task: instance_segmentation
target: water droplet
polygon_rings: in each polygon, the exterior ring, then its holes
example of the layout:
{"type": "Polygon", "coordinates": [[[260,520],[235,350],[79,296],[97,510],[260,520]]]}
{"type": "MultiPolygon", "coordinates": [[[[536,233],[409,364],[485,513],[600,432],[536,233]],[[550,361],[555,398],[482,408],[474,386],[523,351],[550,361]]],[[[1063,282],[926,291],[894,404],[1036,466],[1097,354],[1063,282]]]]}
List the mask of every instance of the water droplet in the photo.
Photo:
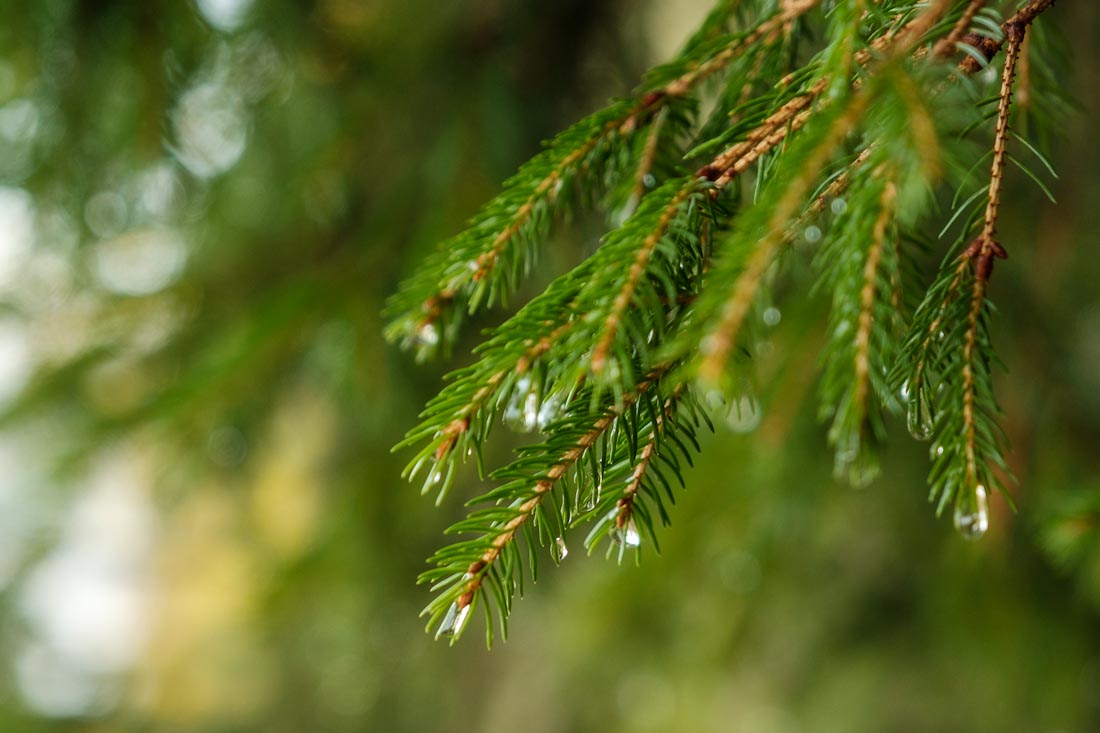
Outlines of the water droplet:
{"type": "Polygon", "coordinates": [[[989,515],[987,491],[982,484],[977,484],[971,492],[961,492],[957,498],[954,516],[954,526],[963,538],[969,540],[979,540],[986,532],[989,525],[989,515]]]}
{"type": "Polygon", "coordinates": [[[844,441],[837,449],[834,461],[834,474],[838,480],[846,481],[852,488],[859,489],[864,488],[877,478],[880,472],[880,468],[874,452],[856,438],[850,441],[844,441]]]}
{"type": "Polygon", "coordinates": [[[510,403],[503,412],[502,419],[505,424],[514,430],[519,430],[521,425],[521,420],[522,414],[517,403],[510,403]]]}
{"type": "Polygon", "coordinates": [[[934,426],[934,417],[928,399],[919,386],[912,390],[909,399],[907,418],[907,427],[911,435],[918,440],[927,440],[931,437],[934,426]]]}
{"type": "Polygon", "coordinates": [[[635,521],[632,516],[623,530],[623,534],[622,539],[624,544],[629,547],[639,547],[641,543],[641,538],[635,521]]]}
{"type": "Polygon", "coordinates": [[[427,494],[435,488],[441,485],[443,478],[442,468],[436,465],[429,471],[420,493],[427,494]]]}
{"type": "Polygon", "coordinates": [[[638,547],[641,543],[641,537],[633,516],[630,516],[624,526],[619,526],[620,514],[623,509],[617,506],[609,512],[604,521],[610,522],[612,526],[608,534],[610,540],[616,544],[623,545],[627,547],[638,547]]]}
{"type": "Polygon", "coordinates": [[[534,430],[539,424],[539,415],[540,409],[538,394],[533,391],[527,394],[524,404],[523,417],[523,429],[529,432],[534,430]]]}
{"type": "Polygon", "coordinates": [[[417,340],[423,345],[428,346],[432,346],[438,343],[439,337],[439,331],[433,323],[425,323],[419,327],[417,334],[417,340]]]}
{"type": "Polygon", "coordinates": [[[739,433],[748,433],[757,428],[762,420],[762,411],[759,403],[753,395],[743,395],[732,403],[726,418],[727,426],[733,431],[739,433]]]}
{"type": "Polygon", "coordinates": [[[511,429],[518,432],[530,432],[539,426],[540,403],[537,391],[533,390],[530,377],[524,375],[516,382],[514,390],[502,416],[503,422],[511,429]]]}
{"type": "Polygon", "coordinates": [[[833,214],[838,216],[844,214],[847,209],[846,199],[837,197],[831,202],[830,207],[833,214]]]}
{"type": "Polygon", "coordinates": [[[773,327],[779,324],[781,320],[781,312],[778,308],[770,307],[763,312],[762,317],[765,324],[773,327]]]}
{"type": "Polygon", "coordinates": [[[900,391],[900,396],[902,400],[908,400],[910,395],[909,382],[908,380],[905,380],[901,386],[900,391]]]}
{"type": "Polygon", "coordinates": [[[455,636],[461,633],[468,620],[470,610],[473,606],[468,604],[460,609],[456,603],[452,603],[444,617],[435,637],[437,639],[443,636],[455,636]]]}
{"type": "Polygon", "coordinates": [[[822,237],[822,231],[817,225],[811,225],[806,228],[804,232],[804,238],[809,243],[816,243],[820,241],[822,237]]]}
{"type": "Polygon", "coordinates": [[[560,394],[550,396],[543,400],[538,409],[536,422],[539,429],[542,430],[560,414],[560,408],[563,400],[560,394]]]}
{"type": "Polygon", "coordinates": [[[704,398],[707,407],[714,409],[721,407],[725,402],[723,395],[718,389],[712,389],[707,391],[704,398]]]}
{"type": "Polygon", "coordinates": [[[567,557],[569,553],[568,547],[562,537],[557,537],[554,544],[551,549],[551,551],[555,561],[559,563],[567,557]]]}
{"type": "Polygon", "coordinates": [[[645,187],[650,189],[654,188],[657,182],[655,177],[652,173],[647,173],[643,175],[642,181],[645,187]]]}

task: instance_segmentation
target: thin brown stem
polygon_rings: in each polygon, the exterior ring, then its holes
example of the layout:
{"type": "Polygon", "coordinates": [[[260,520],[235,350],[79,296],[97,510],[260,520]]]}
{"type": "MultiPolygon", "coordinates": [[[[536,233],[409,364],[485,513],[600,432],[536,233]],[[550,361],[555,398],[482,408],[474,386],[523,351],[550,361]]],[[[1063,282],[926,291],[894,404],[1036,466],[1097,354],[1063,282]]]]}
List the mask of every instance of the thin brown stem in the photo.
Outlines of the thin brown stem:
{"type": "Polygon", "coordinates": [[[932,52],[933,57],[941,59],[951,55],[955,50],[957,42],[966,34],[974,18],[986,3],[986,0],[971,0],[949,34],[938,41],[935,45],[932,52]]]}
{"type": "Polygon", "coordinates": [[[442,439],[434,453],[436,461],[443,460],[451,451],[462,434],[468,430],[475,415],[496,391],[506,376],[511,373],[522,374],[527,371],[532,362],[547,352],[556,341],[575,324],[576,320],[570,320],[560,325],[548,334],[536,340],[528,340],[526,344],[528,348],[517,361],[515,367],[501,369],[490,375],[459,412],[458,416],[444,427],[439,434],[442,439]]]}
{"type": "Polygon", "coordinates": [[[1005,252],[995,238],[1001,190],[1003,183],[1009,121],[1012,99],[1012,86],[1021,48],[1026,34],[1027,24],[1013,24],[1008,27],[1006,55],[1001,81],[1001,87],[994,141],[992,169],[983,228],[981,233],[965,254],[974,264],[974,277],[962,358],[963,406],[962,412],[967,486],[972,487],[978,483],[978,476],[976,452],[975,381],[973,362],[978,334],[980,316],[995,257],[1005,257],[1005,252]]]}
{"type": "MultiPolygon", "coordinates": [[[[1002,24],[1003,38],[999,39],[987,37],[982,37],[972,44],[984,57],[987,61],[993,58],[1009,40],[1011,33],[1026,30],[1037,17],[1054,5],[1055,0],[1031,0],[1002,24]]],[[[983,67],[975,57],[968,56],[959,65],[959,69],[966,74],[973,74],[983,67]]]]}
{"type": "Polygon", "coordinates": [[[535,485],[533,494],[516,507],[516,515],[499,527],[489,546],[478,559],[468,566],[466,585],[456,601],[457,610],[461,610],[471,604],[482,583],[487,572],[499,559],[505,547],[514,540],[516,534],[535,514],[538,507],[555,486],[613,424],[622,415],[645,393],[654,388],[662,376],[672,368],[670,363],[653,369],[634,390],[624,396],[620,405],[613,405],[559,457],[557,461],[535,485]]]}
{"type": "Polygon", "coordinates": [[[866,415],[866,403],[869,390],[870,360],[870,342],[874,316],[875,297],[877,292],[879,267],[886,242],[887,228],[893,217],[897,194],[897,189],[892,180],[887,180],[882,193],[879,212],[872,229],[872,237],[863,274],[863,285],[861,290],[859,322],[855,338],[855,403],[861,416],[866,415]]]}
{"type": "Polygon", "coordinates": [[[823,140],[808,158],[800,175],[790,182],[775,208],[767,230],[750,257],[722,308],[718,323],[705,338],[703,344],[704,356],[699,368],[700,377],[712,383],[717,381],[732,351],[745,316],[749,311],[759,283],[779,246],[784,241],[787,224],[796,213],[800,204],[835,147],[862,113],[869,101],[869,95],[861,94],[852,100],[845,112],[837,117],[823,140]]]}
{"type": "Polygon", "coordinates": [[[629,306],[639,283],[645,275],[647,266],[654,251],[684,203],[695,189],[696,184],[693,180],[678,191],[662,212],[655,227],[644,240],[636,253],[625,282],[617,294],[605,322],[602,334],[593,351],[591,359],[591,369],[594,374],[600,374],[606,366],[612,345],[623,315],[629,306]]]}

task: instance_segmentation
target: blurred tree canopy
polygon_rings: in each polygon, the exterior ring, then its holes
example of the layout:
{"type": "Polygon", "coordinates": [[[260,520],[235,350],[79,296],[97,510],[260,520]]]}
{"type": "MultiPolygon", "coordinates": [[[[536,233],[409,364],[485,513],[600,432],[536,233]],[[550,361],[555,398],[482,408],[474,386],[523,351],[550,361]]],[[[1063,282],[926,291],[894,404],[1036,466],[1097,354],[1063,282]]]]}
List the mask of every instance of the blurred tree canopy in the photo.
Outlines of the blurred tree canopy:
{"type": "MultiPolygon", "coordinates": [[[[428,595],[413,583],[442,528],[463,514],[457,501],[438,511],[398,479],[405,456],[389,454],[447,368],[468,362],[475,335],[457,347],[451,363],[418,367],[382,340],[382,303],[433,244],[453,232],[543,140],[634,82],[681,41],[708,3],[317,0],[313,2],[15,0],[0,9],[0,730],[9,731],[509,730],[920,731],[1095,730],[1100,722],[1100,355],[1099,234],[1087,221],[1100,204],[1100,155],[1091,127],[1100,88],[1100,8],[1063,1],[1043,19],[1060,28],[1071,54],[1065,84],[1083,108],[1056,145],[1057,205],[1037,201],[1027,182],[1010,182],[1001,227],[1013,259],[998,267],[996,343],[1009,371],[998,384],[1018,478],[1018,516],[996,499],[994,528],[981,546],[964,545],[926,511],[922,447],[891,448],[882,480],[859,493],[835,484],[820,427],[802,399],[816,378],[821,308],[784,305],[758,421],[721,423],[694,471],[659,555],[624,569],[578,551],[529,590],[508,644],[494,650],[432,643],[417,616],[428,595]]],[[[597,226],[582,220],[573,235],[559,235],[524,300],[591,250],[597,226]]],[[[472,496],[477,479],[472,470],[458,479],[455,496],[472,496]]]]}

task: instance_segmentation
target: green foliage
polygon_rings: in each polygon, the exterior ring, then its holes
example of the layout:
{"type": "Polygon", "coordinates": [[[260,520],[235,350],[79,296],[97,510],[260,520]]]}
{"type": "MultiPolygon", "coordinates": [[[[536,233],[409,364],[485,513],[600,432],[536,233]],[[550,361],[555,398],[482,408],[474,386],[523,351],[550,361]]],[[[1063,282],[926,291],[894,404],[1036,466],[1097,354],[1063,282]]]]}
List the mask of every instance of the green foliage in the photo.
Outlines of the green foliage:
{"type": "MultiPolygon", "coordinates": [[[[783,277],[781,256],[798,238],[822,239],[820,226],[803,227],[828,206],[834,217],[812,262],[818,274],[815,289],[829,294],[830,305],[819,392],[837,477],[862,486],[878,475],[878,448],[886,439],[885,411],[899,411],[904,400],[913,434],[931,438],[930,494],[939,511],[954,501],[956,526],[967,536],[980,537],[988,525],[987,492],[1008,475],[992,382],[987,283],[1001,246],[993,240],[1002,179],[1008,162],[1041,180],[1006,149],[1014,72],[1028,20],[992,24],[989,12],[975,16],[973,27],[1009,49],[1003,84],[987,105],[951,65],[951,46],[969,30],[963,3],[832,3],[824,13],[808,2],[756,3],[756,18],[736,18],[720,5],[674,63],[652,72],[637,95],[569,129],[517,175],[465,233],[450,241],[393,300],[391,336],[450,342],[455,322],[435,318],[434,303],[464,292],[471,311],[512,286],[553,219],[559,178],[591,193],[626,179],[624,171],[669,175],[664,185],[629,186],[616,200],[632,214],[606,236],[597,251],[490,334],[477,363],[456,373],[453,383],[433,400],[405,444],[423,444],[408,473],[427,472],[425,489],[450,487],[457,456],[479,455],[497,418],[543,432],[546,439],[489,477],[504,482],[475,501],[479,507],[449,531],[477,535],[438,551],[424,577],[438,594],[426,610],[430,628],[460,635],[473,605],[492,602],[503,624],[523,583],[524,548],[533,575],[539,544],[554,549],[567,529],[590,521],[589,550],[608,537],[634,547],[641,542],[637,521],[656,547],[653,518],[669,519],[652,474],[668,490],[656,463],[666,464],[681,481],[679,458],[690,460],[681,438],[693,439],[699,408],[689,396],[696,383],[716,396],[752,379],[759,303],[783,277]],[[915,268],[934,193],[946,191],[943,171],[961,171],[950,225],[961,216],[968,224],[926,290],[915,268]],[[672,96],[683,109],[713,109],[708,118],[649,108],[672,96]],[[993,155],[963,142],[992,127],[993,155]],[[480,276],[502,252],[501,263],[512,279],[480,276]],[[925,291],[910,319],[904,290],[914,286],[925,291]],[[697,84],[704,72],[725,77],[713,92],[697,84]],[[747,23],[741,33],[716,33],[725,22],[747,23]],[[654,124],[648,140],[630,138],[645,122],[654,124]],[[677,421],[682,402],[691,406],[691,422],[677,421]],[[981,184],[980,167],[992,163],[989,184],[981,184]],[[603,488],[624,483],[627,495],[603,488]],[[501,241],[522,240],[523,250],[501,241]]],[[[1048,165],[1036,148],[1017,134],[1026,150],[1048,165]]]]}
{"type": "MultiPolygon", "coordinates": [[[[618,131],[593,170],[575,170],[533,240],[513,243],[526,264],[468,317],[471,282],[451,306],[424,367],[383,338],[382,306],[436,242],[452,236],[539,144],[612,97],[643,102],[633,83],[687,31],[679,21],[699,3],[500,2],[407,0],[137,3],[55,1],[0,3],[0,640],[0,731],[448,731],[457,726],[494,733],[533,721],[549,731],[764,730],[1098,730],[1098,700],[1100,331],[1097,201],[1100,145],[1067,97],[1096,100],[1098,4],[1059,2],[1030,27],[1013,100],[997,238],[1010,255],[989,280],[973,341],[990,360],[971,367],[998,399],[1003,455],[1021,484],[1005,483],[1021,513],[989,484],[989,533],[977,546],[959,541],[926,504],[930,444],[904,439],[914,317],[941,268],[951,277],[978,235],[988,197],[1002,57],[987,50],[1024,0],[988,1],[943,63],[887,45],[929,2],[824,2],[713,66],[697,67],[792,3],[723,1],[674,62],[642,83],[657,90],[702,67],[684,93],[655,98],[633,131],[618,131]],[[464,576],[503,529],[476,518],[440,542],[439,529],[526,496],[606,414],[614,419],[543,497],[513,538],[519,562],[496,571],[515,606],[505,648],[431,643],[416,614],[435,594],[413,580],[440,543],[479,543],[453,569],[464,576]],[[700,339],[731,292],[732,244],[744,266],[768,233],[770,251],[719,379],[700,383],[700,339]],[[860,321],[877,216],[889,208],[867,360],[893,369],[859,407],[858,349],[840,324],[860,321]],[[827,154],[818,144],[863,89],[869,102],[827,154]],[[439,509],[395,480],[405,463],[420,463],[416,481],[445,502],[439,509]],[[855,482],[881,458],[880,478],[864,492],[839,488],[829,472],[855,482]],[[628,276],[650,233],[661,229],[637,280],[628,276]],[[682,183],[692,198],[657,225],[682,183]],[[782,195],[818,154],[799,197],[782,195]],[[795,211],[781,226],[766,228],[782,201],[795,211]],[[592,368],[597,345],[610,333],[604,367],[592,368]],[[388,453],[399,433],[413,427],[408,447],[388,453]],[[1017,159],[1059,200],[1055,209],[1017,159]],[[887,180],[898,189],[894,207],[883,206],[887,180]],[[983,55],[974,75],[953,65],[973,58],[983,55]],[[837,462],[858,439],[859,461],[837,462]]],[[[436,592],[453,599],[433,625],[480,636],[487,610],[497,639],[502,615],[486,569],[476,611],[458,608],[457,577],[436,592]]],[[[951,335],[958,362],[925,393],[923,412],[961,415],[963,331],[951,335]]],[[[959,0],[907,50],[935,49],[971,4],[959,0]]],[[[970,260],[950,317],[970,318],[975,268],[970,260]]],[[[965,449],[954,452],[950,470],[965,472],[965,449]]]]}

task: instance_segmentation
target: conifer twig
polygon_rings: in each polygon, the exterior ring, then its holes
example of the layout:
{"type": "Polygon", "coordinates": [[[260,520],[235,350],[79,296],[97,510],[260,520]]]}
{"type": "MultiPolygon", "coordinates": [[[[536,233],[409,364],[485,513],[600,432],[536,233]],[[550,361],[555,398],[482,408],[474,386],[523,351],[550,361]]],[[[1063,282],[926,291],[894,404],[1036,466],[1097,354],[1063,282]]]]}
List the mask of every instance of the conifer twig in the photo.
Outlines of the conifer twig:
{"type": "Polygon", "coordinates": [[[940,39],[933,48],[932,54],[934,58],[944,58],[954,52],[957,43],[967,32],[976,15],[986,5],[986,0],[971,0],[947,36],[940,39]]]}
{"type": "Polygon", "coordinates": [[[623,314],[629,306],[638,284],[645,275],[648,263],[657,245],[678,213],[680,208],[695,189],[694,181],[690,181],[673,196],[660,215],[654,228],[643,241],[636,253],[624,283],[616,295],[610,311],[604,321],[602,333],[594,348],[591,359],[591,369],[593,374],[600,375],[607,364],[608,356],[623,314]]]}
{"type": "Polygon", "coordinates": [[[799,175],[788,184],[784,194],[775,206],[766,231],[734,285],[722,308],[717,322],[705,337],[701,349],[703,356],[699,366],[699,375],[705,382],[716,383],[736,342],[739,330],[750,308],[761,278],[772,260],[776,249],[784,239],[787,222],[794,216],[824,164],[839,142],[862,113],[869,101],[868,94],[859,94],[849,104],[846,110],[833,121],[823,140],[816,146],[803,166],[799,175]]]}
{"type": "MultiPolygon", "coordinates": [[[[621,112],[604,121],[597,131],[540,174],[540,178],[527,184],[530,193],[510,211],[502,222],[496,215],[475,222],[467,231],[480,228],[487,240],[483,249],[475,254],[471,262],[455,268],[415,305],[415,320],[401,328],[394,326],[388,332],[391,338],[399,335],[407,342],[416,341],[429,348],[443,342],[447,336],[437,324],[453,307],[457,299],[467,290],[479,292],[478,288],[494,277],[506,252],[542,215],[543,207],[557,204],[567,176],[589,156],[618,138],[629,136],[673,100],[679,99],[758,43],[773,37],[791,22],[818,5],[821,0],[794,0],[784,4],[781,10],[758,24],[747,33],[736,35],[727,44],[705,59],[691,65],[677,77],[657,88],[645,92],[633,103],[620,105],[621,112]]],[[[397,307],[407,308],[408,303],[399,303],[391,310],[398,315],[397,307]]]]}
{"type": "MultiPolygon", "coordinates": [[[[1002,48],[1008,40],[1011,33],[1025,30],[1039,15],[1053,6],[1055,0],[1031,0],[1022,7],[1001,25],[1003,33],[1001,39],[982,36],[974,46],[987,61],[992,59],[1002,48]]],[[[978,71],[982,66],[977,59],[969,55],[959,65],[959,69],[967,74],[972,74],[978,71]]]]}
{"type": "Polygon", "coordinates": [[[856,408],[861,416],[865,416],[867,411],[867,400],[869,389],[869,353],[875,301],[879,277],[879,267],[885,245],[887,226],[893,218],[898,189],[892,180],[887,180],[884,186],[880,202],[880,211],[873,225],[871,241],[863,274],[863,285],[860,296],[860,314],[855,340],[855,396],[856,408]]]}
{"type": "Polygon", "coordinates": [[[994,140],[992,168],[982,231],[964,255],[974,262],[974,271],[971,304],[969,309],[962,361],[963,401],[962,416],[965,433],[966,478],[970,487],[978,482],[976,465],[974,404],[975,396],[973,361],[979,326],[979,320],[994,259],[1007,257],[1003,247],[995,240],[996,226],[1003,182],[1007,140],[1012,98],[1012,87],[1016,67],[1027,26],[1022,24],[1008,25],[1007,49],[1002,73],[1000,94],[994,140]]]}
{"type": "Polygon", "coordinates": [[[647,391],[654,388],[658,381],[669,369],[671,365],[663,365],[652,370],[623,400],[621,405],[612,405],[559,458],[545,473],[544,477],[535,483],[532,495],[516,507],[512,518],[497,528],[490,545],[466,570],[466,579],[461,592],[454,602],[460,612],[470,605],[481,586],[485,575],[500,557],[504,547],[514,541],[516,534],[534,515],[537,508],[571,467],[576,464],[617,419],[647,391]]]}

